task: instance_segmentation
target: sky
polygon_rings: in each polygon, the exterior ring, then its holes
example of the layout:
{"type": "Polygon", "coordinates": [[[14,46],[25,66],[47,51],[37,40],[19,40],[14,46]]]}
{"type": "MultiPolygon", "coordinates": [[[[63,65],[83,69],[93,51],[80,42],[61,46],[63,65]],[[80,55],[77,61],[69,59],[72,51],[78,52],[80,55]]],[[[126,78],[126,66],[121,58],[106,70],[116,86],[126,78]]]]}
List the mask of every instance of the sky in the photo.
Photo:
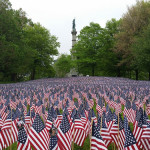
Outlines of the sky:
{"type": "Polygon", "coordinates": [[[31,20],[35,23],[39,22],[39,23],[50,31],[51,35],[55,35],[58,39],[58,42],[60,42],[60,48],[58,48],[59,53],[62,54],[70,54],[70,50],[72,46],[72,37],[71,33],[72,27],[72,22],[74,18],[76,18],[75,19],[77,34],[78,36],[82,28],[90,24],[90,22],[99,23],[101,27],[105,27],[106,22],[114,18],[118,20],[119,19],[127,12],[128,7],[129,7],[136,4],[136,0],[8,0],[11,2],[12,6],[13,9],[17,9],[22,8],[26,13],[28,18],[33,19],[31,20]]]}

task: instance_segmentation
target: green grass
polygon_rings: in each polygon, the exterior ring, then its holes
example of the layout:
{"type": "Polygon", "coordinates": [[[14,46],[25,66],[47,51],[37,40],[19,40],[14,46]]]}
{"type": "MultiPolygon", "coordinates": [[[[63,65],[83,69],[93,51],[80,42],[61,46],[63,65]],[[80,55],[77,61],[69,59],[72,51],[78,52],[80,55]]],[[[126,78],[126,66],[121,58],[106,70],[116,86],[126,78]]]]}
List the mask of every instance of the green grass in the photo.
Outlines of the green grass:
{"type": "Polygon", "coordinates": [[[82,147],[75,144],[74,145],[74,150],[89,150],[90,148],[90,141],[89,137],[87,137],[84,142],[84,145],[82,147]]]}
{"type": "Polygon", "coordinates": [[[9,149],[13,150],[17,150],[17,142],[14,143],[10,146],[5,149],[6,150],[11,150],[9,149]]]}

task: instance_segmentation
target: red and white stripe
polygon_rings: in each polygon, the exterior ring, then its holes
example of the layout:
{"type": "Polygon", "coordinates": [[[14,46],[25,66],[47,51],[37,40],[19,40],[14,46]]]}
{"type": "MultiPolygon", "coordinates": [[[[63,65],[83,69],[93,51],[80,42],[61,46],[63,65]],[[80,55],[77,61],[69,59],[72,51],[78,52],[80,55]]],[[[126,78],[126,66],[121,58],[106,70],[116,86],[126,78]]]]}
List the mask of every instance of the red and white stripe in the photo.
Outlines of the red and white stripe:
{"type": "Polygon", "coordinates": [[[91,139],[91,150],[108,150],[104,142],[103,140],[102,142],[102,140],[92,136],[91,139]]]}
{"type": "Polygon", "coordinates": [[[34,149],[39,149],[44,150],[48,149],[50,137],[47,129],[45,128],[39,133],[36,132],[32,126],[29,133],[29,137],[28,137],[30,142],[34,149]]]}
{"type": "Polygon", "coordinates": [[[124,149],[125,135],[124,129],[119,131],[118,128],[118,124],[113,124],[113,125],[111,129],[110,134],[114,142],[118,149],[118,143],[119,145],[119,150],[123,150],[124,149]]]}
{"type": "Polygon", "coordinates": [[[28,137],[25,143],[25,144],[18,142],[17,146],[17,150],[31,150],[31,147],[28,137]]]}
{"type": "Polygon", "coordinates": [[[75,143],[80,146],[83,146],[86,136],[85,130],[82,122],[80,119],[75,119],[74,124],[74,135],[73,133],[74,139],[74,143],[75,143]]]}
{"type": "Polygon", "coordinates": [[[70,150],[71,149],[72,135],[71,129],[69,129],[69,131],[64,134],[60,128],[58,128],[58,134],[57,135],[59,143],[59,147],[61,147],[61,149],[70,150]]]}

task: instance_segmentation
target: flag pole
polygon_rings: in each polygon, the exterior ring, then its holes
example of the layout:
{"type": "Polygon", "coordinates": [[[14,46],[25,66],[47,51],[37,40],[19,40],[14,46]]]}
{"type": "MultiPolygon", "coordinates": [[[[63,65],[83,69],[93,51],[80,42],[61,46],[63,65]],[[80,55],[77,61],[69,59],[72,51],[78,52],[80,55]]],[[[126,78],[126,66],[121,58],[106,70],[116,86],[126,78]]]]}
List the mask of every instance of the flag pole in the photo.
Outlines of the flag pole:
{"type": "Polygon", "coordinates": [[[73,137],[72,146],[72,150],[74,150],[74,130],[75,130],[73,125],[73,137]]]}
{"type": "Polygon", "coordinates": [[[103,113],[101,116],[101,123],[100,130],[100,134],[101,134],[102,122],[103,113]]]}
{"type": "MultiPolygon", "coordinates": [[[[115,150],[115,141],[114,143],[114,150],[115,150]]],[[[113,148],[113,147],[112,146],[112,148],[113,148]]]]}
{"type": "Polygon", "coordinates": [[[100,136],[101,134],[102,122],[103,113],[102,112],[101,118],[101,122],[100,131],[100,136]]]}
{"type": "Polygon", "coordinates": [[[118,150],[119,150],[119,110],[118,112],[118,150]]]}
{"type": "Polygon", "coordinates": [[[32,123],[31,116],[31,105],[30,108],[30,128],[31,126],[31,121],[32,123]]]}
{"type": "Polygon", "coordinates": [[[11,109],[11,141],[10,150],[12,150],[12,142],[13,144],[12,139],[12,107],[11,109]]]}
{"type": "Polygon", "coordinates": [[[92,118],[91,125],[91,130],[90,143],[90,150],[91,150],[91,142],[92,132],[93,120],[92,118]]]}

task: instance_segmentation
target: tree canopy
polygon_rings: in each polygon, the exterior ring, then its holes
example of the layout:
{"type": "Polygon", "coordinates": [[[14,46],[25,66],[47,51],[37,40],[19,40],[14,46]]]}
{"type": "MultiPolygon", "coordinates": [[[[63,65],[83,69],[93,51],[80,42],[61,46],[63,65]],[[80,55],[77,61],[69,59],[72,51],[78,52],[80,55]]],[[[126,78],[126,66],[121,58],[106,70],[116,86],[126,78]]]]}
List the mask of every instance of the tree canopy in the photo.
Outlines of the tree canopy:
{"type": "Polygon", "coordinates": [[[58,54],[58,52],[57,48],[59,47],[59,43],[54,35],[51,35],[49,31],[38,23],[36,24],[26,17],[26,13],[21,9],[17,10],[12,9],[11,4],[8,0],[0,0],[0,53],[1,51],[0,60],[0,80],[3,81],[14,81],[25,80],[26,76],[29,79],[34,79],[44,77],[50,77],[54,76],[54,69],[52,68],[53,56],[58,54]]]}

